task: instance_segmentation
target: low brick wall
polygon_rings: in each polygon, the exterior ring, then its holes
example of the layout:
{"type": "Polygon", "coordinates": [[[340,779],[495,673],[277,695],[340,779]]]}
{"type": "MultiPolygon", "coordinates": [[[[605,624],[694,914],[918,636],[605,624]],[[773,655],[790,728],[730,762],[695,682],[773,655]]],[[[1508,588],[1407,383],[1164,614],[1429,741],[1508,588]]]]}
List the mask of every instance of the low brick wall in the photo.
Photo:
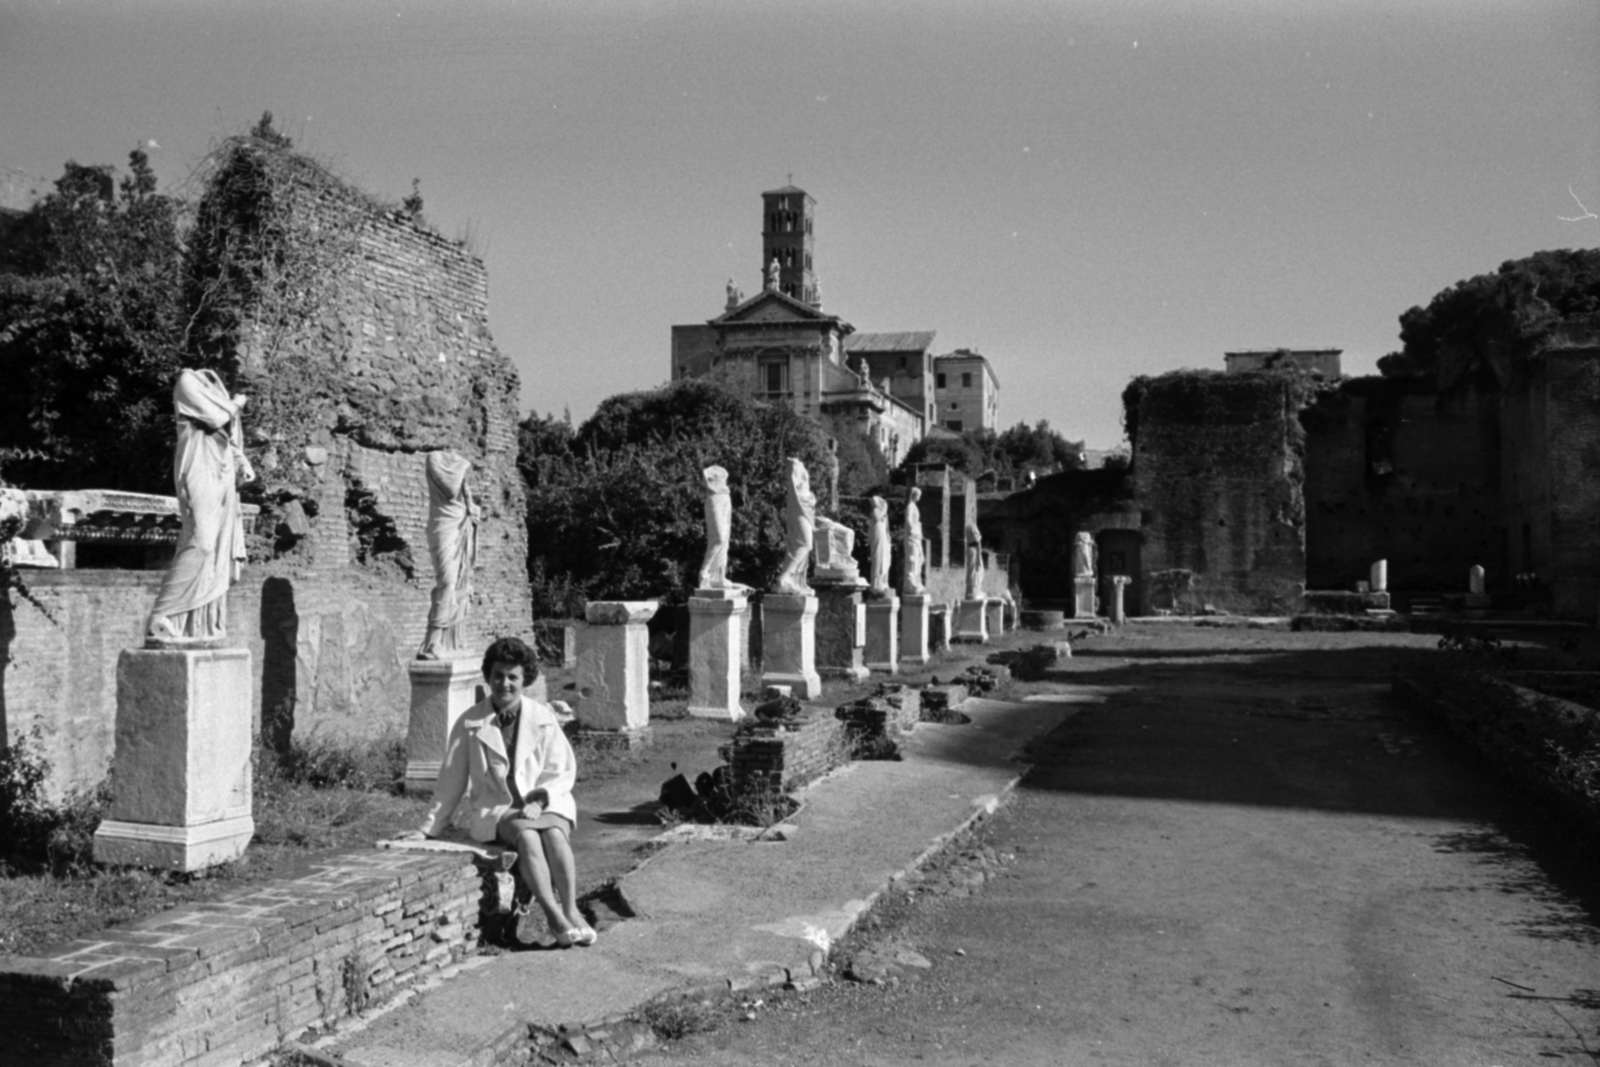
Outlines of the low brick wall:
{"type": "Polygon", "coordinates": [[[847,761],[848,749],[843,733],[847,726],[831,715],[814,712],[792,723],[774,726],[754,726],[741,732],[719,750],[719,755],[728,763],[735,790],[742,792],[792,792],[847,761]]]}
{"type": "Polygon", "coordinates": [[[336,862],[312,865],[305,875],[255,886],[215,901],[192,904],[71,942],[39,957],[0,957],[0,1063],[48,1067],[146,1067],[221,1067],[257,1059],[303,1032],[391,999],[416,980],[456,962],[474,950],[485,882],[493,882],[466,853],[374,851],[341,856],[336,862]]]}

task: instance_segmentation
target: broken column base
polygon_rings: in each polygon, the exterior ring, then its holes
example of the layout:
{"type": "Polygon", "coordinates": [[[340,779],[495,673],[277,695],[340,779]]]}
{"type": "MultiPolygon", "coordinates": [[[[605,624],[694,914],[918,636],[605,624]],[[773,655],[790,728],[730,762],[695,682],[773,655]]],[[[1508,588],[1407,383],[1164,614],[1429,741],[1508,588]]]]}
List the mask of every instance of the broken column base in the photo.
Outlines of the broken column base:
{"type": "Polygon", "coordinates": [[[1098,599],[1096,593],[1096,580],[1093,576],[1074,577],[1074,617],[1080,619],[1096,617],[1098,611],[1098,599]]]}

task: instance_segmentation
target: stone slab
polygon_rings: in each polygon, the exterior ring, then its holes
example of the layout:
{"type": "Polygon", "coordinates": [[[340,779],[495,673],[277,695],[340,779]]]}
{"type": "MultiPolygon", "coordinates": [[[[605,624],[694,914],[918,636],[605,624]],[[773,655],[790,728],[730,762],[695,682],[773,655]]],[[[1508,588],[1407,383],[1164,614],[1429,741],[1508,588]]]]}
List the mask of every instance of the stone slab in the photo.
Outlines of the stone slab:
{"type": "Polygon", "coordinates": [[[628,602],[624,601],[594,601],[587,604],[585,610],[586,621],[593,625],[623,625],[631,623],[643,623],[653,618],[659,607],[659,601],[628,602]]]}

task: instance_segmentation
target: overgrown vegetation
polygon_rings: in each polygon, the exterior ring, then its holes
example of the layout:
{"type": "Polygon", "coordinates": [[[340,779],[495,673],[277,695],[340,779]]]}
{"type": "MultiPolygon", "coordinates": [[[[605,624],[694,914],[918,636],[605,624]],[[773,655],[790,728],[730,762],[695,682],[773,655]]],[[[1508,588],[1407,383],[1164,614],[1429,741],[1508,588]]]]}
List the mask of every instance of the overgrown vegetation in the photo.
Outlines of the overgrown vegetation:
{"type": "Polygon", "coordinates": [[[1387,377],[1425,381],[1434,388],[1445,388],[1504,359],[1508,351],[1540,340],[1565,317],[1600,313],[1600,249],[1545,250],[1524,258],[1504,262],[1497,271],[1468,278],[1437,294],[1426,307],[1414,306],[1400,316],[1402,349],[1378,360],[1379,372],[1387,377]]]}
{"type": "MultiPolygon", "coordinates": [[[[705,546],[701,471],[715,464],[728,469],[733,515],[728,571],[731,578],[759,588],[770,584],[782,559],[787,457],[797,457],[807,468],[820,503],[826,497],[827,437],[820,427],[787,408],[744,397],[714,381],[682,380],[653,391],[619,395],[602,402],[594,416],[574,431],[569,422],[532,416],[521,425],[519,465],[527,485],[530,570],[536,618],[579,614],[584,600],[656,598],[668,590],[684,597],[696,581],[705,546]]],[[[840,494],[851,494],[870,487],[848,484],[842,468],[840,494]]]]}
{"type": "Polygon", "coordinates": [[[1039,476],[1082,467],[1083,441],[1070,441],[1050,426],[1048,420],[1042,419],[1032,426],[1022,422],[999,433],[986,430],[966,431],[956,436],[931,436],[913,444],[901,466],[903,470],[926,463],[942,463],[967,476],[976,478],[990,474],[1000,479],[1020,479],[1031,473],[1039,476]]]}

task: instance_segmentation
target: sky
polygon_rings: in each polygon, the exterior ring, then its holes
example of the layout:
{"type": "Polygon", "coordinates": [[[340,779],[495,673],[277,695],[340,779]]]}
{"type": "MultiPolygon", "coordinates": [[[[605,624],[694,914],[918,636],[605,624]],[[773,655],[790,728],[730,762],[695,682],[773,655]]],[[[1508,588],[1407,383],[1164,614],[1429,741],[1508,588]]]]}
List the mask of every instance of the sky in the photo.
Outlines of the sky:
{"type": "Polygon", "coordinates": [[[584,420],[607,395],[657,386],[669,377],[670,327],[719,315],[730,277],[749,294],[760,288],[761,193],[792,181],[816,198],[815,261],[825,309],[864,331],[936,330],[935,352],[972,347],[988,357],[1000,380],[1000,424],[1047,422],[1094,449],[1122,442],[1120,394],[1131,376],[1221,365],[1228,349],[1342,347],[1346,374],[1374,373],[1377,358],[1398,347],[1398,315],[1453,283],[1541,249],[1600,246],[1600,168],[1600,4],[1590,0],[985,0],[833,0],[286,2],[211,0],[0,0],[0,178],[56,178],[66,160],[125,165],[128,152],[145,144],[165,189],[180,192],[207,151],[269,110],[298,146],[371,193],[398,201],[418,178],[427,217],[444,236],[465,240],[488,264],[491,332],[521,373],[523,408],[584,420]]]}

